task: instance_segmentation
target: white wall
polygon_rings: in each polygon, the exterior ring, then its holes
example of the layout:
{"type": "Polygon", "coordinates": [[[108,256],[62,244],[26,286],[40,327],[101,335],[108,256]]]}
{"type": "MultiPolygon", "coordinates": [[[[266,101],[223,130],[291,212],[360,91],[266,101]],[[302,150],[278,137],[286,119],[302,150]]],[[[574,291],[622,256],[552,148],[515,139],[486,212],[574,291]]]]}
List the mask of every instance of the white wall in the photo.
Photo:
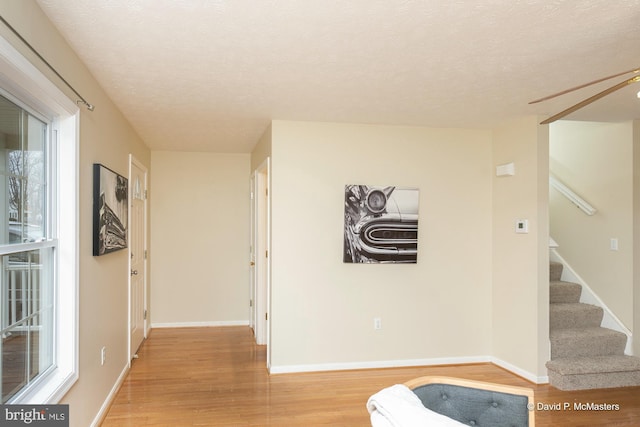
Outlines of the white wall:
{"type": "MultiPolygon", "coordinates": [[[[62,401],[71,407],[70,426],[75,427],[86,427],[92,423],[110,392],[127,365],[128,359],[127,310],[128,254],[125,250],[99,257],[92,257],[92,211],[93,205],[92,184],[92,163],[102,163],[126,177],[128,171],[128,157],[130,153],[150,169],[150,152],[146,146],[61,36],[50,23],[34,1],[0,1],[0,14],[49,60],[68,81],[72,83],[95,108],[92,113],[81,107],[79,126],[79,243],[79,379],[62,401]],[[100,351],[103,346],[107,347],[108,357],[104,367],[100,362],[100,351]]],[[[37,67],[67,94],[74,103],[76,98],[62,82],[11,33],[1,24],[0,33],[37,67]]]]}
{"type": "Polygon", "coordinates": [[[154,257],[151,273],[152,288],[151,292],[152,326],[248,324],[249,312],[249,257],[250,155],[154,151],[150,157],[154,172],[150,179],[154,192],[150,207],[151,227],[154,231],[151,241],[151,252],[154,257]]]}
{"type": "Polygon", "coordinates": [[[271,147],[272,129],[271,125],[269,125],[252,151],[251,156],[251,170],[252,172],[259,168],[266,159],[271,156],[271,147]]]}
{"type": "Polygon", "coordinates": [[[550,192],[551,234],[559,245],[558,251],[623,323],[629,329],[633,329],[633,123],[596,123],[560,121],[550,125],[550,168],[552,173],[586,200],[599,211],[594,215],[588,216],[578,209],[553,188],[550,192]],[[611,251],[610,238],[618,239],[619,250],[611,251]]]}
{"type": "Polygon", "coordinates": [[[280,370],[357,365],[390,361],[453,359],[489,355],[491,351],[491,137],[490,131],[274,121],[272,129],[272,370],[280,370]],[[419,263],[411,265],[368,265],[343,263],[344,187],[348,184],[393,185],[420,188],[419,263]],[[373,317],[382,317],[382,330],[373,331],[373,317]]]}
{"type": "Polygon", "coordinates": [[[523,117],[505,124],[493,131],[493,158],[494,166],[513,162],[515,166],[515,176],[495,177],[495,167],[493,182],[493,268],[492,309],[493,355],[516,371],[523,370],[522,374],[530,373],[539,378],[528,378],[537,382],[547,375],[543,364],[548,360],[548,295],[549,283],[547,194],[548,190],[548,135],[545,127],[538,126],[536,117],[523,117]],[[528,219],[529,234],[515,234],[515,225],[517,219],[528,219]]]}

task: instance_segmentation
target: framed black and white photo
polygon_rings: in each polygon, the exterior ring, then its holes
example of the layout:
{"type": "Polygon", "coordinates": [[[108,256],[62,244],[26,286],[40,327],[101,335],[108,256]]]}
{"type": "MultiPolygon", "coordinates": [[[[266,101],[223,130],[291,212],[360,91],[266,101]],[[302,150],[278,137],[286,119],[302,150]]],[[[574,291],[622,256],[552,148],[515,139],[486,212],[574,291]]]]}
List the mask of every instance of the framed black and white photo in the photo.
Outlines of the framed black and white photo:
{"type": "Polygon", "coordinates": [[[93,208],[93,255],[98,256],[127,248],[128,195],[128,179],[100,164],[93,164],[94,194],[93,208]]]}
{"type": "Polygon", "coordinates": [[[392,186],[380,187],[365,185],[345,185],[344,235],[343,260],[346,263],[417,263],[419,189],[414,188],[404,188],[392,186]]]}

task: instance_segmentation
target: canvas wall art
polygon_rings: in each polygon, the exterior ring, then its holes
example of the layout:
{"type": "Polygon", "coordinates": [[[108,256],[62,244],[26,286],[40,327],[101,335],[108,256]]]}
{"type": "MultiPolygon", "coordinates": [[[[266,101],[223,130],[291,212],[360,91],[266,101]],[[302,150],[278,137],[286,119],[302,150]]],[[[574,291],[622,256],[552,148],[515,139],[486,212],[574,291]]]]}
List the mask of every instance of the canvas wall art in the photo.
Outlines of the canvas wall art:
{"type": "Polygon", "coordinates": [[[94,187],[93,226],[94,230],[93,255],[98,256],[126,248],[127,244],[128,200],[128,179],[100,164],[94,164],[94,187]]]}
{"type": "Polygon", "coordinates": [[[346,185],[345,190],[343,262],[348,263],[417,263],[419,190],[415,188],[404,188],[392,186],[382,187],[363,185],[346,185]]]}

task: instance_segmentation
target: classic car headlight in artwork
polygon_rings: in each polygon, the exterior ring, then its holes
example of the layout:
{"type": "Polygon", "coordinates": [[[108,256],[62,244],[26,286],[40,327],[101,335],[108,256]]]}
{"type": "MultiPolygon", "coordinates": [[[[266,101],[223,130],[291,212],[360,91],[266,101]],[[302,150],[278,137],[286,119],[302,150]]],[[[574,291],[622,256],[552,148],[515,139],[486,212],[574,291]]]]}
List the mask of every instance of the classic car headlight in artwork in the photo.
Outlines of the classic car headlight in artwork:
{"type": "Polygon", "coordinates": [[[378,189],[369,190],[366,196],[366,205],[371,213],[380,213],[385,209],[387,201],[387,197],[383,191],[378,189]]]}
{"type": "Polygon", "coordinates": [[[419,194],[418,189],[390,187],[373,187],[361,185],[347,185],[345,189],[345,213],[344,250],[343,261],[350,263],[417,263],[418,219],[418,206],[419,194]]]}

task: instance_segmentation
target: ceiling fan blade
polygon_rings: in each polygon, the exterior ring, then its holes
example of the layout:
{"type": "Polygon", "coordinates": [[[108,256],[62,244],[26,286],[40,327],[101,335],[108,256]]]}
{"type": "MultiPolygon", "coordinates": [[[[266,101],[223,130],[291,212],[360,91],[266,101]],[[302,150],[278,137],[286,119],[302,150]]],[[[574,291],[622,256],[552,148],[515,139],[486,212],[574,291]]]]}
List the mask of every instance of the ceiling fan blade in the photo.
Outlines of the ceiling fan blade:
{"type": "Polygon", "coordinates": [[[622,88],[633,83],[640,81],[640,75],[638,75],[626,80],[611,87],[578,103],[547,119],[541,122],[540,124],[548,124],[553,122],[592,103],[597,100],[622,88]]]}
{"type": "Polygon", "coordinates": [[[630,70],[619,73],[605,77],[577,86],[562,91],[533,101],[530,101],[529,104],[533,104],[537,103],[560,96],[573,91],[578,90],[591,85],[617,77],[630,73],[636,74],[640,72],[640,68],[637,68],[630,70]]]}

